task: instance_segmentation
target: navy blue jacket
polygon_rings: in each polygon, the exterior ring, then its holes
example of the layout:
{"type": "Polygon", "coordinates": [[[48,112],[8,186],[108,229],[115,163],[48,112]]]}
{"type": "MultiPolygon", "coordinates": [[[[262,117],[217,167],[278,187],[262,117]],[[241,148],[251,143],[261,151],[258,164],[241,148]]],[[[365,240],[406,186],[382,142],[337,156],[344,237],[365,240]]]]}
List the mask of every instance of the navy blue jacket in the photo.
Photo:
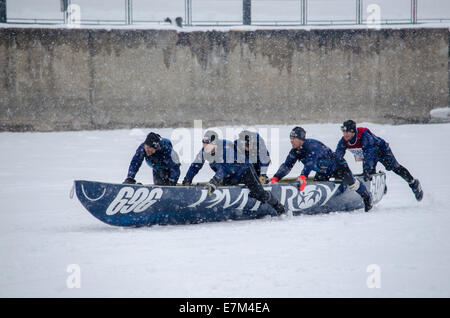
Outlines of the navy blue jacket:
{"type": "Polygon", "coordinates": [[[249,164],[245,163],[237,163],[235,159],[237,157],[235,148],[233,143],[227,140],[219,140],[217,141],[218,147],[214,156],[205,153],[203,148],[197,155],[194,161],[189,168],[184,179],[186,181],[192,182],[193,179],[203,166],[207,158],[210,166],[215,172],[213,179],[219,184],[224,178],[231,178],[238,181],[247,170],[249,168],[249,164]]]}
{"type": "MultiPolygon", "coordinates": [[[[236,151],[237,156],[236,157],[237,162],[242,163],[244,162],[249,164],[253,164],[255,170],[258,175],[266,175],[269,166],[271,161],[269,152],[262,137],[258,133],[254,133],[256,136],[256,147],[255,152],[251,151],[245,151],[245,153],[240,152],[236,151]]],[[[236,149],[237,149],[239,140],[238,139],[233,142],[236,149]]]]}
{"type": "Polygon", "coordinates": [[[299,149],[291,149],[284,163],[280,167],[274,176],[280,180],[289,173],[297,161],[302,161],[304,167],[300,175],[308,176],[312,170],[328,175],[331,175],[335,170],[339,164],[332,150],[319,141],[312,139],[305,139],[303,146],[299,149]]]}
{"type": "Polygon", "coordinates": [[[339,142],[336,149],[335,154],[338,159],[343,159],[346,151],[348,149],[353,153],[357,161],[363,161],[363,172],[375,172],[376,164],[379,158],[383,157],[384,153],[389,149],[389,145],[381,138],[374,135],[368,128],[358,127],[354,137],[347,143],[343,137],[339,142]]]}
{"type": "Polygon", "coordinates": [[[173,149],[171,142],[165,138],[161,138],[160,147],[153,155],[147,157],[144,147],[144,142],[138,147],[134,156],[131,161],[128,172],[128,177],[134,178],[141,166],[144,159],[149,166],[156,170],[169,170],[169,180],[176,183],[180,175],[180,167],[179,158],[177,154],[173,149]]]}

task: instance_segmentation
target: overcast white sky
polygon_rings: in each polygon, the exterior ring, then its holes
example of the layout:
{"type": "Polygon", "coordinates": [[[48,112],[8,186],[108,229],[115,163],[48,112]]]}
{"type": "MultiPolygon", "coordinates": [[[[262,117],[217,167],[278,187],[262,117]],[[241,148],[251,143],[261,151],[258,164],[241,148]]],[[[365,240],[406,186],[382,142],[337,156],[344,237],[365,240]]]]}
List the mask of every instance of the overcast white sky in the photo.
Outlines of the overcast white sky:
{"type": "MultiPolygon", "coordinates": [[[[242,21],[242,0],[192,0],[193,21],[242,21]]],[[[252,0],[252,21],[299,21],[301,13],[300,0],[252,0]]],[[[62,19],[62,14],[60,8],[60,0],[7,0],[7,12],[8,18],[44,19],[62,19]]],[[[138,20],[162,21],[167,17],[185,16],[185,0],[133,0],[133,19],[138,20]]],[[[308,20],[338,19],[355,20],[356,0],[308,0],[308,20]]],[[[72,0],[73,3],[81,6],[82,19],[115,20],[125,20],[125,6],[126,0],[72,0]]],[[[364,17],[367,16],[366,8],[371,4],[379,4],[381,11],[381,19],[409,19],[411,12],[410,8],[411,0],[363,0],[363,9],[364,17]]],[[[419,0],[418,5],[418,19],[445,18],[450,19],[450,0],[419,0]]]]}

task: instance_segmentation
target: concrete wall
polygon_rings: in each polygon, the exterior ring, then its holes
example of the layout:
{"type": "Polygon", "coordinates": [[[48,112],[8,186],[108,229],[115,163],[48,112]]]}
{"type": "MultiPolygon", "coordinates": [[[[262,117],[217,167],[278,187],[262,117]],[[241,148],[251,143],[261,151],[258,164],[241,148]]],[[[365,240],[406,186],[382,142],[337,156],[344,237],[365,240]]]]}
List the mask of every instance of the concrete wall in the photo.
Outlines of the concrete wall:
{"type": "Polygon", "coordinates": [[[173,30],[111,30],[57,29],[0,29],[0,130],[37,130],[41,131],[141,127],[192,127],[194,119],[202,119],[205,125],[293,124],[319,122],[341,122],[346,119],[387,123],[428,122],[430,109],[449,105],[449,29],[364,30],[271,30],[216,32],[177,32],[173,30]]]}

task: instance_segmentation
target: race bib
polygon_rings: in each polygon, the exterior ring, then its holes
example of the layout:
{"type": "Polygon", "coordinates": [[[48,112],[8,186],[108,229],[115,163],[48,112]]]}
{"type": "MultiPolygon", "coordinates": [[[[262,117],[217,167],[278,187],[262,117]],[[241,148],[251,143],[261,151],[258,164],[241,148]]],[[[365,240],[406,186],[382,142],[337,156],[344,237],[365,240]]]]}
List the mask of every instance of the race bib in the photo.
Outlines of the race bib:
{"type": "Polygon", "coordinates": [[[354,156],[356,161],[364,161],[364,157],[363,150],[360,148],[355,148],[353,149],[349,149],[350,151],[354,156]]]}

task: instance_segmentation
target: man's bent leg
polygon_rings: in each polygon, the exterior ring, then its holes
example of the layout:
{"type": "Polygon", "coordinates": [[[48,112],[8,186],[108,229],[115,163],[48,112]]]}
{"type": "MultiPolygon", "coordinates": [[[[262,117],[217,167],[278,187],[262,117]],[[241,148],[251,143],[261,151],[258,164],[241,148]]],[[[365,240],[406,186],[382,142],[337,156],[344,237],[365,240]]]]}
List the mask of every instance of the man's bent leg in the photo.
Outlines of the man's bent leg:
{"type": "Polygon", "coordinates": [[[355,191],[362,197],[365,207],[365,211],[368,212],[373,206],[372,196],[363,183],[359,182],[357,178],[356,179],[347,164],[341,165],[337,168],[337,171],[333,174],[342,179],[344,184],[348,186],[348,188],[355,191]]]}
{"type": "Polygon", "coordinates": [[[263,187],[260,182],[259,178],[256,173],[252,165],[251,164],[249,168],[245,173],[242,178],[245,185],[249,188],[250,192],[249,195],[254,198],[264,203],[270,204],[276,211],[278,215],[282,214],[286,212],[284,206],[275,198],[271,192],[265,191],[263,187]]]}
{"type": "Polygon", "coordinates": [[[423,197],[423,191],[420,184],[419,180],[414,178],[406,168],[398,163],[389,147],[387,148],[382,158],[381,162],[389,172],[391,169],[395,173],[401,177],[406,181],[413,192],[417,201],[421,201],[423,197]]]}

